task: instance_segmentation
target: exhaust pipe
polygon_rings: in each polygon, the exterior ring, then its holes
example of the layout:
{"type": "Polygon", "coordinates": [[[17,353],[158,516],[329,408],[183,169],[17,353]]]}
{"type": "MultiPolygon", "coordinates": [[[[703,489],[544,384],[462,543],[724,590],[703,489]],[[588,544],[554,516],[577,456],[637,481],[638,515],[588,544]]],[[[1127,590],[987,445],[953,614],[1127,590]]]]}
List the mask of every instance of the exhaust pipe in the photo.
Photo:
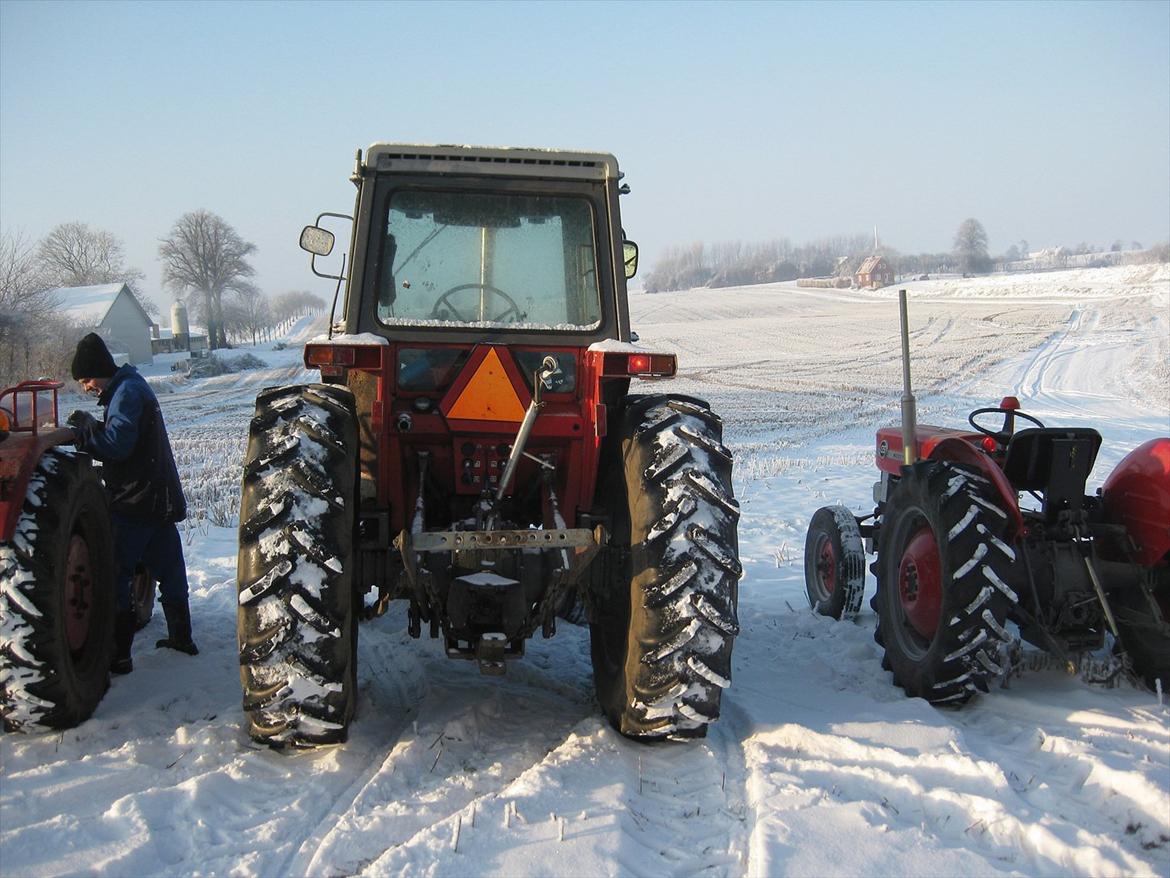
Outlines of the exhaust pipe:
{"type": "Polygon", "coordinates": [[[902,434],[903,442],[903,464],[908,467],[917,461],[917,454],[915,438],[916,426],[916,401],[911,388],[907,299],[907,291],[902,288],[899,292],[899,300],[903,382],[903,390],[901,400],[902,434]]]}

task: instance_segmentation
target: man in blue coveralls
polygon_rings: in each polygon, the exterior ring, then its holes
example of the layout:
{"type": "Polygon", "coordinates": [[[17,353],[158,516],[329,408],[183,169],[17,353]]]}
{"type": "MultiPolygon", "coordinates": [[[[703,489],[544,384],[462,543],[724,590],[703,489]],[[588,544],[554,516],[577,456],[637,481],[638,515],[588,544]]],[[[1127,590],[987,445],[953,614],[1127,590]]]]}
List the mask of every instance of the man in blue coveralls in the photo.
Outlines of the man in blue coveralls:
{"type": "Polygon", "coordinates": [[[106,412],[103,422],[82,411],[75,411],[66,422],[74,429],[76,447],[103,463],[102,475],[113,518],[116,566],[115,649],[110,671],[119,675],[132,672],[131,649],[136,625],[131,590],[136,564],[143,563],[158,582],[169,635],[155,644],[195,656],[199,652],[192,638],[185,562],[176,523],[186,518],[186,504],[159,404],[150,386],[132,365],[116,366],[101,336],[90,332],[79,341],[72,364],[72,375],[106,412]]]}

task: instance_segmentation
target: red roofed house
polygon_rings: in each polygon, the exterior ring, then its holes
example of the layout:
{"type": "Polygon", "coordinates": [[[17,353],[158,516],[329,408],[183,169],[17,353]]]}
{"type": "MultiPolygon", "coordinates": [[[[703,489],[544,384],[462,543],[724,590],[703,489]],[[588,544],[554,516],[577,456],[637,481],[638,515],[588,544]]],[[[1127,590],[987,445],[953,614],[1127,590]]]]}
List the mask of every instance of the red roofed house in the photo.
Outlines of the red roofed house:
{"type": "Polygon", "coordinates": [[[857,286],[863,288],[876,289],[893,284],[895,279],[894,272],[885,258],[879,255],[873,255],[865,259],[855,275],[857,286]]]}

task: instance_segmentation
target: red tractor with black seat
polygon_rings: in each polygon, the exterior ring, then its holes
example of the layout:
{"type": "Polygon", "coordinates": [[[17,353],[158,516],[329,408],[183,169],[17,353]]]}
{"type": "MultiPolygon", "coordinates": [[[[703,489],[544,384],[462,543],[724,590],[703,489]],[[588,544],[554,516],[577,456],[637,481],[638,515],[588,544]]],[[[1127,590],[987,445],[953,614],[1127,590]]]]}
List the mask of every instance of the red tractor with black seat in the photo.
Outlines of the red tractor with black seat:
{"type": "Polygon", "coordinates": [[[636,346],[629,324],[625,282],[636,270],[637,246],[623,239],[618,202],[626,188],[613,155],[598,153],[377,143],[358,156],[352,179],[358,190],[353,217],[325,213],[300,236],[316,274],[336,280],[342,311],[327,335],[305,345],[305,365],[320,370],[321,383],[266,389],[257,399],[244,468],[240,524],[238,633],[245,710],[251,737],[272,746],[308,746],[345,740],[355,707],[357,623],[402,602],[412,637],[427,631],[452,659],[473,660],[485,674],[502,674],[536,632],[552,637],[559,618],[574,614],[589,621],[596,694],[614,728],[634,738],[697,737],[717,718],[737,629],[738,515],[720,419],[703,400],[667,393],[629,394],[631,384],[671,378],[677,369],[675,355],[636,346]],[[332,271],[324,266],[335,240],[328,223],[339,221],[350,240],[348,255],[332,271]]]}
{"type": "Polygon", "coordinates": [[[1097,429],[1047,426],[1022,411],[1016,398],[1007,397],[997,407],[975,409],[969,417],[970,430],[917,425],[910,392],[904,291],[902,301],[904,377],[903,426],[878,429],[875,460],[882,479],[874,487],[874,514],[856,518],[846,507],[822,507],[811,519],[805,550],[806,589],[814,611],[837,618],[858,613],[864,588],[865,542],[877,555],[871,567],[878,585],[871,604],[878,618],[875,638],[884,650],[883,665],[907,694],[936,703],[963,703],[1014,669],[1020,657],[1019,640],[1026,641],[1068,665],[1090,665],[1101,680],[1127,670],[1153,688],[1170,688],[1170,438],[1152,438],[1125,456],[1095,495],[1086,495],[1086,483],[1102,441],[1097,429]],[[1083,662],[1112,643],[1108,658],[1083,662]]]}

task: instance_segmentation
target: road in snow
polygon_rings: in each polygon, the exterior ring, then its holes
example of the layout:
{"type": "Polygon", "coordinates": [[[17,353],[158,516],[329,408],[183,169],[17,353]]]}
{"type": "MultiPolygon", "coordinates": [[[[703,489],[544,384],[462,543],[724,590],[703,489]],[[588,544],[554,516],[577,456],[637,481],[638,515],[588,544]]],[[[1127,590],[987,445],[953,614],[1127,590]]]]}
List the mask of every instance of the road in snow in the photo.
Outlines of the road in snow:
{"type": "MultiPolygon", "coordinates": [[[[185,529],[199,657],[152,649],[165,624],[158,616],[138,638],[133,675],[116,679],[92,720],[63,734],[0,736],[0,875],[832,875],[1170,875],[1170,706],[1128,684],[1105,690],[1052,669],[1031,671],[959,711],[938,710],[893,688],[881,665],[868,606],[857,623],[834,623],[808,613],[801,564],[805,527],[817,506],[841,501],[860,513],[871,508],[872,432],[881,423],[896,423],[899,386],[896,295],[769,286],[632,297],[632,319],[645,345],[677,349],[682,372],[673,389],[707,396],[726,420],[726,441],[735,451],[743,578],[733,686],[725,695],[723,717],[705,741],[644,746],[621,739],[603,722],[593,701],[587,632],[567,624],[549,641],[537,639],[504,678],[481,677],[472,664],[447,661],[436,641],[410,639],[400,610],[361,627],[358,713],[348,745],[306,753],[276,753],[252,744],[243,731],[235,637],[235,515],[241,458],[252,399],[261,384],[299,380],[298,351],[259,350],[270,370],[187,383],[160,373],[156,380],[194,512],[185,529]]],[[[1169,270],[1161,266],[910,284],[914,373],[921,420],[952,425],[1010,392],[1049,422],[1093,423],[1106,438],[1091,486],[1141,440],[1170,433],[1169,270]]]]}

